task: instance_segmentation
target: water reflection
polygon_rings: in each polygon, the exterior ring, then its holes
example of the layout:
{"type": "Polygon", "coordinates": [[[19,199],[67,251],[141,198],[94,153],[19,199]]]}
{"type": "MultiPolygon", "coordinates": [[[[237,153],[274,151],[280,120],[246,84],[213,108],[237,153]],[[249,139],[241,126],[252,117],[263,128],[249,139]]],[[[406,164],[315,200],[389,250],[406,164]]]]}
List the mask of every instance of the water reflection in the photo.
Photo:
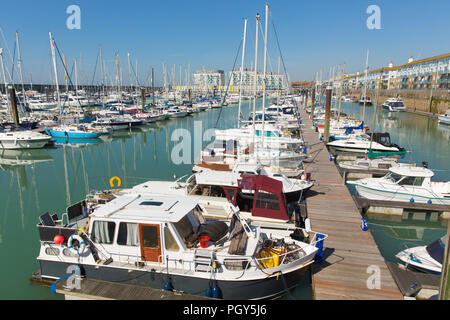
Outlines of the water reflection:
{"type": "Polygon", "coordinates": [[[398,262],[395,256],[400,251],[412,246],[421,246],[426,245],[438,238],[446,234],[446,230],[448,222],[439,218],[437,212],[432,213],[418,212],[407,212],[400,216],[390,216],[373,214],[367,215],[368,223],[369,228],[384,258],[389,261],[398,262]]]}
{"type": "Polygon", "coordinates": [[[54,137],[52,138],[54,141],[56,146],[57,145],[66,145],[79,146],[91,144],[93,145],[97,144],[102,143],[102,140],[98,138],[92,139],[78,139],[62,138],[58,138],[54,137]]]}
{"type": "Polygon", "coordinates": [[[53,157],[44,149],[39,149],[17,150],[10,150],[2,149],[0,152],[0,169],[4,170],[8,170],[16,166],[25,166],[40,162],[53,161],[53,157]]]}
{"type": "Polygon", "coordinates": [[[442,135],[443,138],[449,140],[450,140],[450,126],[445,124],[438,124],[437,129],[442,135]]]}
{"type": "MultiPolygon", "coordinates": [[[[366,124],[376,132],[389,132],[392,142],[404,148],[408,151],[402,162],[421,164],[424,160],[429,163],[429,168],[435,171],[435,180],[450,180],[450,145],[448,140],[450,135],[448,128],[439,125],[436,118],[430,117],[408,112],[399,112],[393,113],[378,107],[376,115],[375,127],[372,120],[375,108],[366,108],[366,124]]],[[[342,102],[342,110],[350,116],[361,121],[361,111],[362,107],[356,103],[342,102]]]]}

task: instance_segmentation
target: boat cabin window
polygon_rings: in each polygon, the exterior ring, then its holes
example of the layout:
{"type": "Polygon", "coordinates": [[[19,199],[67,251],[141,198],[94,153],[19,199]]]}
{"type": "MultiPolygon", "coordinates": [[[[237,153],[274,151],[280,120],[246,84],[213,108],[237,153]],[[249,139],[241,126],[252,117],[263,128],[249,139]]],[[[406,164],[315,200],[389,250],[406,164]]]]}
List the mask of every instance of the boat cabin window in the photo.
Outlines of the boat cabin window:
{"type": "Polygon", "coordinates": [[[159,248],[158,230],[158,226],[143,225],[141,228],[142,234],[142,246],[146,248],[159,248]]]}
{"type": "Polygon", "coordinates": [[[242,211],[247,212],[251,212],[253,207],[253,195],[250,195],[242,193],[240,190],[238,190],[236,198],[236,203],[235,205],[242,211]]]}
{"type": "Polygon", "coordinates": [[[402,179],[404,177],[402,176],[391,172],[389,173],[384,177],[394,183],[396,183],[402,179]]]}
{"type": "Polygon", "coordinates": [[[216,197],[226,197],[225,193],[224,192],[223,187],[219,186],[210,185],[208,186],[197,186],[194,192],[194,195],[198,195],[216,197]]]}
{"type": "Polygon", "coordinates": [[[180,236],[187,247],[190,247],[190,245],[193,241],[199,225],[195,226],[189,218],[189,215],[185,215],[179,222],[174,223],[175,228],[180,236]]]}
{"type": "Polygon", "coordinates": [[[92,233],[91,237],[95,243],[104,244],[111,244],[113,243],[115,228],[115,224],[114,222],[104,221],[95,221],[93,225],[92,233]]]}
{"type": "Polygon", "coordinates": [[[206,222],[206,221],[203,215],[203,212],[199,205],[197,205],[192,211],[193,217],[194,215],[195,224],[201,225],[199,224],[205,224],[206,222]]]}
{"type": "Polygon", "coordinates": [[[166,225],[164,228],[164,233],[165,249],[171,251],[178,251],[179,249],[179,247],[172,233],[168,227],[166,225]]]}
{"type": "Polygon", "coordinates": [[[257,194],[256,199],[255,208],[267,209],[272,210],[280,210],[280,206],[277,195],[260,191],[257,194]]]}
{"type": "Polygon", "coordinates": [[[399,185],[405,185],[418,186],[422,186],[424,179],[424,177],[405,177],[399,181],[398,182],[399,185]]]}
{"type": "Polygon", "coordinates": [[[387,178],[393,182],[398,184],[401,185],[420,186],[422,186],[424,179],[424,177],[420,177],[402,176],[391,172],[385,177],[387,178]]]}
{"type": "Polygon", "coordinates": [[[139,225],[135,223],[129,223],[121,222],[119,225],[119,229],[117,239],[117,244],[119,245],[130,246],[139,246],[139,225]]]}

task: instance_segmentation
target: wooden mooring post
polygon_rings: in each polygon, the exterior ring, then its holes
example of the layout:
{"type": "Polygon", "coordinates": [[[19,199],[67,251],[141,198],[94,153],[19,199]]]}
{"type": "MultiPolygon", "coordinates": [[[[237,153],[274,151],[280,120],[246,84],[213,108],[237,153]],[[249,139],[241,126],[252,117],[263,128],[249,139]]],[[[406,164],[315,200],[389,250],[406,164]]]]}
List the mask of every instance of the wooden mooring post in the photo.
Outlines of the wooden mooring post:
{"type": "Polygon", "coordinates": [[[13,86],[14,85],[8,85],[8,89],[11,106],[11,114],[13,121],[16,125],[19,125],[20,124],[19,120],[19,116],[17,106],[17,100],[15,90],[13,86]]]}

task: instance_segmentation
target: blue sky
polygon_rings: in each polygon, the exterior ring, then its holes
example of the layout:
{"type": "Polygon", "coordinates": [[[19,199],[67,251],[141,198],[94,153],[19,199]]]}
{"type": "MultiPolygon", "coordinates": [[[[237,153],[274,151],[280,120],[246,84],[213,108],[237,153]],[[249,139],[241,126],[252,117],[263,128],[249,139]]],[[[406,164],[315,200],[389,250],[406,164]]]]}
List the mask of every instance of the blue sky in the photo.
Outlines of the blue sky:
{"type": "MultiPolygon", "coordinates": [[[[170,72],[175,63],[177,78],[181,64],[183,81],[189,63],[191,72],[203,68],[228,70],[232,67],[243,31],[243,18],[248,17],[246,56],[246,67],[250,67],[254,59],[255,37],[255,14],[260,13],[264,24],[264,1],[244,0],[136,1],[87,1],[43,0],[39,1],[10,1],[3,3],[0,13],[0,23],[10,51],[14,51],[15,31],[19,31],[25,82],[29,82],[31,75],[34,83],[50,82],[51,61],[48,32],[52,31],[59,48],[67,57],[69,71],[72,67],[74,59],[81,60],[79,76],[80,82],[98,83],[100,70],[98,65],[94,78],[94,68],[101,44],[109,78],[114,77],[114,58],[117,51],[120,56],[124,84],[129,83],[127,53],[131,53],[131,61],[134,69],[137,59],[139,79],[142,83],[148,78],[150,67],[154,67],[157,84],[162,82],[162,62],[167,63],[170,72]],[[69,30],[66,26],[67,15],[66,8],[73,3],[81,8],[81,30],[69,30]]],[[[321,69],[325,78],[328,74],[330,67],[346,62],[348,74],[364,70],[366,51],[370,49],[369,64],[371,69],[386,66],[391,60],[396,65],[406,63],[409,56],[419,59],[450,52],[449,32],[450,28],[450,0],[422,1],[408,0],[352,0],[330,1],[277,0],[269,1],[271,16],[269,23],[269,71],[277,71],[279,54],[274,35],[272,20],[275,25],[285,64],[292,81],[312,80],[321,69]],[[369,5],[378,5],[381,10],[381,30],[369,30],[365,24],[369,16],[365,11],[369,5]]],[[[258,66],[262,69],[263,61],[263,39],[261,35],[258,66]]],[[[11,59],[5,51],[4,56],[7,66],[11,71],[11,59]]],[[[0,36],[0,46],[6,48],[4,40],[0,36]]],[[[241,64],[238,57],[237,68],[241,64]]]]}

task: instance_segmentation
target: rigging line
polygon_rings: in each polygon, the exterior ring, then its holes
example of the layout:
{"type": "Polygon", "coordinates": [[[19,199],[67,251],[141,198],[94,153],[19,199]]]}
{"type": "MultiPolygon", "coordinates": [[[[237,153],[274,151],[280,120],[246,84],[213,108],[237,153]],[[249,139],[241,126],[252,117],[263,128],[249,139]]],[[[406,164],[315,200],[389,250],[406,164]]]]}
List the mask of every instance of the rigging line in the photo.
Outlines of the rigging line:
{"type": "Polygon", "coordinates": [[[131,61],[130,62],[131,70],[133,73],[135,77],[135,79],[139,87],[141,86],[141,83],[140,85],[139,80],[135,71],[133,67],[133,65],[131,61]]]}
{"type": "Polygon", "coordinates": [[[99,56],[99,52],[98,52],[96,61],[94,69],[94,72],[91,84],[91,86],[93,86],[95,78],[97,65],[98,64],[99,56]]]}
{"type": "MultiPolygon", "coordinates": [[[[235,68],[238,56],[242,45],[243,39],[241,38],[237,52],[235,57],[233,66],[232,70],[235,68]]],[[[227,87],[225,91],[224,95],[222,99],[222,105],[226,100],[226,98],[232,77],[230,75],[228,82],[227,87]]],[[[223,107],[223,104],[222,107],[220,109],[218,117],[215,124],[214,129],[217,128],[217,125],[221,115],[223,107]]]]}
{"type": "Polygon", "coordinates": [[[280,56],[287,82],[288,82],[287,84],[289,88],[289,92],[291,92],[291,87],[289,79],[284,61],[283,55],[282,55],[278,37],[273,18],[271,12],[269,12],[271,19],[272,24],[274,32],[277,45],[277,46],[279,50],[280,56]]]}
{"type": "MultiPolygon", "coordinates": [[[[268,47],[267,49],[267,61],[269,65],[269,70],[271,70],[272,70],[273,73],[273,71],[273,67],[271,63],[271,57],[269,51],[270,53],[270,51],[268,47]]],[[[264,33],[262,29],[263,27],[262,28],[262,24],[263,23],[259,24],[259,29],[261,36],[262,39],[266,38],[264,37],[264,33]]],[[[267,42],[267,48],[268,46],[268,44],[267,42]]],[[[267,78],[267,73],[266,76],[267,78]]],[[[270,71],[268,71],[270,72],[272,71],[270,71]]]]}
{"type": "Polygon", "coordinates": [[[14,53],[12,61],[12,67],[11,74],[12,82],[14,82],[13,78],[14,79],[15,64],[16,48],[16,42],[15,42],[14,46],[14,50],[13,54],[14,53]]]}
{"type": "MultiPolygon", "coordinates": [[[[58,55],[64,68],[66,74],[70,84],[71,84],[72,88],[73,91],[74,87],[74,86],[70,76],[68,72],[65,64],[63,60],[60,52],[55,40],[53,38],[53,42],[56,49],[58,53],[58,55]]],[[[77,98],[76,100],[81,108],[84,114],[84,109],[79,100],[77,98]]],[[[68,100],[68,95],[67,98],[68,100]]]]}
{"type": "MultiPolygon", "coordinates": [[[[8,52],[11,62],[12,63],[14,63],[13,60],[11,53],[11,52],[8,45],[2,29],[0,26],[0,32],[2,36],[4,44],[8,52]]],[[[7,68],[5,68],[7,72],[11,82],[13,82],[13,79],[7,68]]]]}

